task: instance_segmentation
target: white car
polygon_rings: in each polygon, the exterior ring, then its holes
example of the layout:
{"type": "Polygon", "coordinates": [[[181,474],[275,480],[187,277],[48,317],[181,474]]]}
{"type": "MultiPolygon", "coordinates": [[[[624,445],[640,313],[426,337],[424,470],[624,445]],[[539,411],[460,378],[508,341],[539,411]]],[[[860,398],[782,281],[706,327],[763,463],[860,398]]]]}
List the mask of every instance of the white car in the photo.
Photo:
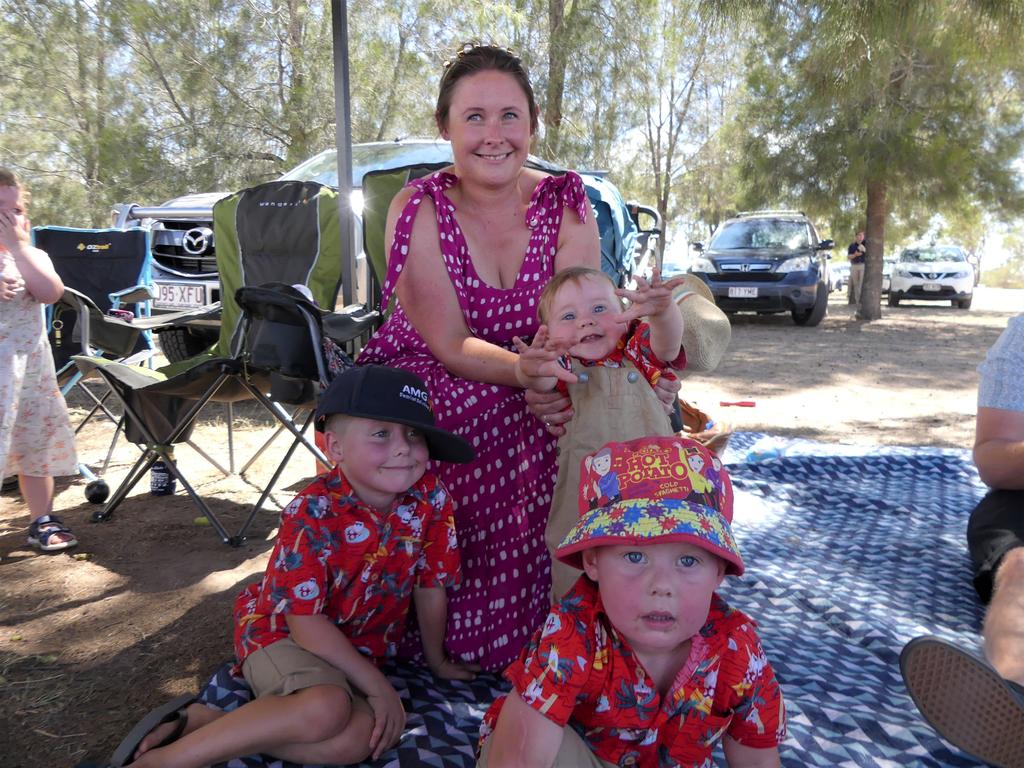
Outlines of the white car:
{"type": "Polygon", "coordinates": [[[850,265],[847,263],[830,264],[831,291],[840,291],[846,288],[849,280],[850,270],[850,265]]]}
{"type": "Polygon", "coordinates": [[[963,249],[957,246],[932,245],[907,248],[901,253],[892,271],[888,302],[889,306],[898,306],[901,300],[944,300],[961,309],[968,309],[973,301],[974,271],[963,249]]]}
{"type": "Polygon", "coordinates": [[[887,294],[890,292],[891,284],[891,277],[896,263],[896,259],[884,259],[883,264],[882,284],[881,289],[883,294],[887,294]]]}

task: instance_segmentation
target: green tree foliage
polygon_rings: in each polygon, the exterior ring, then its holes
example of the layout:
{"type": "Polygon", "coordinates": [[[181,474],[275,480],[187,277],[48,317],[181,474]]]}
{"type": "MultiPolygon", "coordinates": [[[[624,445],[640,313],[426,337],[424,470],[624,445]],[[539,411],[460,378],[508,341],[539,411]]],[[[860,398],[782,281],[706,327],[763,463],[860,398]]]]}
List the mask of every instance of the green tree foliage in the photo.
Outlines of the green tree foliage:
{"type": "Polygon", "coordinates": [[[1024,237],[1018,232],[1008,233],[1003,240],[1004,255],[1007,257],[1005,262],[995,267],[987,268],[982,263],[982,280],[986,286],[1017,289],[1024,288],[1024,237]]]}
{"type": "Polygon", "coordinates": [[[1013,164],[1024,148],[1019,53],[1024,12],[1016,0],[1000,3],[959,0],[883,3],[824,0],[797,6],[755,1],[743,3],[708,3],[724,14],[743,9],[760,25],[759,44],[748,51],[749,97],[739,120],[749,128],[743,147],[743,172],[750,204],[795,202],[816,215],[847,226],[850,232],[867,222],[868,257],[863,298],[857,317],[868,320],[880,317],[881,264],[890,212],[901,209],[906,219],[920,219],[922,214],[982,205],[1013,215],[1024,206],[1020,174],[1013,164]]]}
{"type": "MultiPolygon", "coordinates": [[[[929,232],[936,212],[968,247],[982,242],[988,219],[976,211],[1014,212],[1020,196],[1007,160],[1020,154],[1022,122],[1017,51],[1020,0],[1004,3],[958,0],[907,3],[823,2],[794,6],[754,1],[704,4],[745,12],[718,25],[699,15],[699,0],[499,0],[349,0],[352,134],[355,142],[437,135],[432,116],[441,66],[461,41],[476,40],[513,46],[530,70],[543,117],[535,152],[568,167],[608,170],[627,196],[658,207],[668,230],[682,229],[690,239],[703,239],[719,221],[737,210],[766,204],[804,207],[842,243],[864,222],[871,200],[896,241],[929,232]]],[[[118,202],[159,203],[187,192],[231,190],[271,178],[335,143],[330,0],[7,0],[0,8],[0,161],[21,171],[35,191],[34,223],[103,225],[118,202]]],[[[869,223],[869,240],[881,249],[884,228],[869,223]]]]}

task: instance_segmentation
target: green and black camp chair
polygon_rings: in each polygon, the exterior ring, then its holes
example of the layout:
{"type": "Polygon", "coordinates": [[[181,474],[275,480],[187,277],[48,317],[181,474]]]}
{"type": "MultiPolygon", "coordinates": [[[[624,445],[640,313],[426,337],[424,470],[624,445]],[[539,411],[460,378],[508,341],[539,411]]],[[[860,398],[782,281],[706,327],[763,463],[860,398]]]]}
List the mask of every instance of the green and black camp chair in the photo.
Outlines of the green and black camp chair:
{"type": "MultiPolygon", "coordinates": [[[[316,182],[278,181],[253,187],[221,199],[213,207],[221,301],[219,341],[210,351],[155,371],[84,357],[74,358],[83,372],[102,376],[121,401],[127,414],[126,435],[143,449],[140,457],[103,509],[92,516],[94,520],[107,519],[157,459],[162,459],[225,543],[240,544],[252,516],[236,534],[230,535],[169,456],[172,446],[189,439],[196,417],[209,402],[232,403],[255,399],[295,438],[291,451],[300,442],[322,461],[327,459],[304,434],[312,417],[297,421],[303,411],[311,412],[320,383],[319,376],[307,386],[289,372],[288,361],[294,359],[296,341],[293,335],[266,333],[266,323],[250,322],[235,297],[239,289],[270,283],[294,287],[318,306],[332,308],[340,285],[342,252],[338,221],[337,192],[316,182]]],[[[326,322],[339,345],[351,345],[370,331],[377,315],[360,306],[338,313],[340,319],[326,322]]],[[[232,413],[229,409],[227,440],[233,470],[232,413]]],[[[225,473],[229,473],[202,450],[200,454],[225,473]]],[[[240,470],[244,475],[255,456],[240,470]]]]}
{"type": "MultiPolygon", "coordinates": [[[[369,289],[368,294],[371,306],[379,307],[382,284],[387,271],[386,219],[391,202],[401,189],[413,180],[424,177],[451,164],[447,163],[422,164],[368,172],[362,177],[363,208],[362,217],[362,232],[363,248],[369,268],[369,289]]],[[[378,307],[384,316],[390,308],[378,307]]]]}

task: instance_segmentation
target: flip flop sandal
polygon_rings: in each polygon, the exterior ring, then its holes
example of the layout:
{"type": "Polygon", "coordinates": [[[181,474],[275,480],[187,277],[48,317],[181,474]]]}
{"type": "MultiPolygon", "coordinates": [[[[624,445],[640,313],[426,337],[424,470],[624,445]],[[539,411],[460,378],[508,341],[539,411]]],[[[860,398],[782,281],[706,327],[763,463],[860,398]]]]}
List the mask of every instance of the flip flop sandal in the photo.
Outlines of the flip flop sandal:
{"type": "Polygon", "coordinates": [[[121,768],[132,763],[134,754],[142,740],[156,728],[165,723],[176,722],[175,728],[169,735],[153,748],[164,747],[181,737],[188,723],[187,707],[198,699],[194,695],[186,694],[173,699],[154,709],[141,719],[124,738],[111,757],[109,764],[110,768],[121,768]]]}
{"type": "Polygon", "coordinates": [[[926,721],[946,740],[968,754],[1000,768],[1024,768],[1024,688],[1003,678],[986,662],[944,640],[933,637],[918,637],[907,644],[900,654],[900,668],[907,688],[914,702],[926,721]]]}
{"type": "Polygon", "coordinates": [[[43,552],[57,552],[76,546],[78,542],[70,528],[66,526],[60,518],[54,515],[45,515],[33,520],[29,527],[27,540],[30,545],[43,552]],[[60,534],[71,534],[71,539],[66,541],[54,540],[60,534]]]}

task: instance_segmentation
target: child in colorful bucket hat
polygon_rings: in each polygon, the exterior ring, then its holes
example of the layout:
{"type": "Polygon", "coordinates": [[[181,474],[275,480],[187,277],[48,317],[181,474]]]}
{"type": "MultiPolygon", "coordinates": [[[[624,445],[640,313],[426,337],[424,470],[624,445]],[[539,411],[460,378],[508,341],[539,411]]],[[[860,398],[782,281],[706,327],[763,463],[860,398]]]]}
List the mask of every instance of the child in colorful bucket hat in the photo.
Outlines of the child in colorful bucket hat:
{"type": "Polygon", "coordinates": [[[555,553],[560,560],[585,570],[505,673],[513,692],[493,704],[483,720],[479,766],[529,765],[533,766],[710,765],[714,744],[721,739],[729,766],[779,765],[778,747],[787,732],[782,693],[759,641],[754,620],[729,606],[714,592],[727,574],[741,575],[745,566],[731,531],[733,495],[728,473],[715,455],[695,441],[673,437],[649,437],[609,444],[583,461],[579,494],[580,518],[555,553]]]}

